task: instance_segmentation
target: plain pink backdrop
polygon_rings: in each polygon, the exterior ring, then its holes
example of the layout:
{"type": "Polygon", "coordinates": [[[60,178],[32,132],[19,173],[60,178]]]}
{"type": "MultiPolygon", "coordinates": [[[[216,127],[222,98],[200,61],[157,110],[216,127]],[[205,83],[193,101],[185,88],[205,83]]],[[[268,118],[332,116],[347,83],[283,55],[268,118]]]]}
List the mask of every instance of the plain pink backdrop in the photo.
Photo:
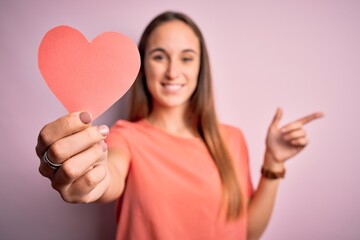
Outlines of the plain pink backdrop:
{"type": "MultiPolygon", "coordinates": [[[[253,181],[257,183],[264,150],[264,140],[267,128],[277,107],[282,106],[285,112],[283,123],[319,109],[326,114],[325,118],[309,124],[307,128],[311,145],[288,163],[286,179],[281,184],[273,217],[262,239],[360,239],[359,225],[360,221],[360,150],[359,144],[360,115],[360,1],[341,0],[335,1],[212,1],[139,0],[127,1],[113,0],[51,1],[45,0],[27,1],[1,0],[0,5],[0,131],[0,154],[1,158],[0,175],[0,239],[111,239],[114,235],[114,204],[104,205],[73,205],[64,203],[56,192],[52,190],[48,180],[40,176],[37,169],[39,161],[36,156],[34,149],[38,132],[42,126],[66,113],[64,109],[47,87],[37,68],[37,48],[45,32],[56,26],[64,24],[77,28],[90,39],[105,31],[118,31],[127,35],[137,42],[142,31],[151,18],[165,10],[183,11],[192,17],[202,29],[208,45],[213,71],[218,112],[221,120],[242,128],[248,141],[253,181]]],[[[127,100],[127,95],[95,122],[111,124],[119,117],[125,117],[127,100]]]]}

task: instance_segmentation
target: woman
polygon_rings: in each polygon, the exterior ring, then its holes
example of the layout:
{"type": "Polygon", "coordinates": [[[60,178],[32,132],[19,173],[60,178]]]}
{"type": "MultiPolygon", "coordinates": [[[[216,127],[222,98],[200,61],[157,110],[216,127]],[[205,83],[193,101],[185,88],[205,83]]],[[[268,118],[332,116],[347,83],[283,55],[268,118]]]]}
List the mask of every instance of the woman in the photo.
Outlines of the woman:
{"type": "Polygon", "coordinates": [[[308,144],[303,125],[323,115],[316,112],[279,128],[282,111],[278,109],[268,131],[262,175],[257,190],[253,190],[250,178],[246,144],[240,129],[218,123],[214,108],[209,61],[204,39],[199,29],[191,19],[181,13],[165,12],[157,17],[148,25],[143,34],[139,45],[142,67],[132,90],[130,121],[119,120],[110,131],[107,126],[91,126],[91,114],[84,112],[72,113],[46,125],[40,132],[36,151],[41,161],[39,169],[40,173],[51,180],[53,186],[66,202],[107,202],[119,199],[117,212],[118,220],[117,239],[258,239],[265,229],[270,217],[279,183],[285,172],[284,162],[302,150],[308,144]]]}

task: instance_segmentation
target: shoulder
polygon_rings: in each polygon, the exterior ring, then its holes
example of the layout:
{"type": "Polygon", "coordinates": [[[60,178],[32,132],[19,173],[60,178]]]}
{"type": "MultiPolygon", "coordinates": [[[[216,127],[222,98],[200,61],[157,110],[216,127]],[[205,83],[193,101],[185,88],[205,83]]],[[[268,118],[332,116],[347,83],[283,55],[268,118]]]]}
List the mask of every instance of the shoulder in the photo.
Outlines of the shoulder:
{"type": "Polygon", "coordinates": [[[133,139],[139,141],[139,139],[142,139],[150,137],[151,138],[155,134],[153,129],[150,124],[148,124],[146,120],[143,119],[135,122],[133,122],[126,120],[119,120],[110,128],[110,132],[109,136],[120,136],[127,139],[133,139]]]}
{"type": "Polygon", "coordinates": [[[242,130],[239,128],[235,126],[230,125],[222,123],[220,123],[219,128],[221,133],[225,139],[229,139],[236,138],[244,139],[244,135],[242,130]]]}
{"type": "Polygon", "coordinates": [[[135,125],[135,122],[133,122],[126,120],[120,119],[119,121],[118,119],[112,127],[113,128],[130,128],[135,125]]]}
{"type": "Polygon", "coordinates": [[[145,131],[144,127],[145,127],[141,120],[137,122],[132,122],[125,120],[119,120],[115,122],[115,124],[110,128],[110,132],[106,139],[106,141],[109,147],[113,147],[124,148],[124,146],[128,146],[132,145],[134,141],[139,141],[139,139],[143,139],[143,136],[146,131],[145,131]]]}
{"type": "Polygon", "coordinates": [[[137,135],[143,132],[142,127],[141,121],[137,122],[131,122],[127,120],[119,120],[114,123],[110,129],[110,132],[107,138],[111,140],[116,139],[122,138],[127,139],[131,139],[132,137],[137,135]]]}
{"type": "Polygon", "coordinates": [[[223,137],[224,142],[234,151],[239,148],[241,152],[247,152],[247,144],[243,131],[238,127],[225,124],[224,125],[223,123],[219,125],[220,132],[222,137],[223,137]]]}
{"type": "Polygon", "coordinates": [[[111,132],[119,132],[117,131],[126,132],[130,132],[138,130],[144,127],[142,123],[142,120],[136,122],[132,122],[127,120],[119,120],[115,122],[115,123],[111,128],[111,132]]]}

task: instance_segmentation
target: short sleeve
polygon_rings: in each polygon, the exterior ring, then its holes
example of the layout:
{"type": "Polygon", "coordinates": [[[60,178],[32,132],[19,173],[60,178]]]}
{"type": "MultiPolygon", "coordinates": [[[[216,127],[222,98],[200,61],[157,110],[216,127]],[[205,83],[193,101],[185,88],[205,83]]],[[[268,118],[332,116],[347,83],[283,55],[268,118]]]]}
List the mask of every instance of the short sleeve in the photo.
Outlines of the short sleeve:
{"type": "Polygon", "coordinates": [[[249,199],[252,195],[254,190],[253,187],[250,170],[249,157],[247,144],[243,133],[240,129],[235,127],[226,125],[222,125],[221,129],[222,129],[224,136],[224,140],[227,145],[235,163],[235,166],[239,174],[241,186],[244,191],[243,191],[249,199]]]}
{"type": "Polygon", "coordinates": [[[115,148],[121,150],[125,154],[129,156],[131,156],[130,144],[129,144],[128,140],[128,136],[131,135],[131,131],[132,131],[131,127],[131,123],[123,120],[119,120],[110,128],[110,132],[105,141],[108,146],[108,150],[109,149],[115,148]]]}
{"type": "Polygon", "coordinates": [[[240,145],[240,150],[242,158],[240,161],[241,166],[242,170],[242,174],[244,174],[246,179],[246,192],[248,197],[250,197],[252,196],[254,191],[252,181],[250,168],[249,157],[248,149],[246,140],[242,131],[238,129],[240,141],[238,142],[240,142],[239,147],[240,145]]]}

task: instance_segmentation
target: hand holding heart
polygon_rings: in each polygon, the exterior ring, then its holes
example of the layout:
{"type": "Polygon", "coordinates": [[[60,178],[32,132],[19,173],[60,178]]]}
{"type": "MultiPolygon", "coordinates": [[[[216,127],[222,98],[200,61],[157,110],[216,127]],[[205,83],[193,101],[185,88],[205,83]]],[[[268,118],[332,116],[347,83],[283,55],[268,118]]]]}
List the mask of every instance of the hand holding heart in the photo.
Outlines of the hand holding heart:
{"type": "Polygon", "coordinates": [[[140,59],[137,47],[129,38],[119,33],[113,32],[106,32],[99,35],[89,43],[83,35],[76,29],[66,26],[60,26],[50,30],[44,37],[39,47],[38,54],[38,63],[40,71],[48,86],[69,112],[81,111],[85,110],[91,112],[93,119],[97,118],[101,114],[125,94],[134,81],[138,72],[140,64],[140,59]]]}
{"type": "Polygon", "coordinates": [[[42,175],[50,179],[53,188],[57,190],[66,202],[79,203],[93,202],[101,197],[108,187],[110,183],[110,179],[107,162],[107,146],[104,140],[110,131],[106,125],[98,126],[92,126],[90,113],[85,112],[76,112],[67,115],[47,124],[40,131],[36,148],[36,153],[41,160],[46,151],[49,159],[53,164],[61,164],[61,167],[56,170],[52,169],[45,161],[40,160],[39,171],[42,175]]]}
{"type": "Polygon", "coordinates": [[[70,113],[43,127],[39,134],[36,150],[38,156],[41,160],[45,152],[47,152],[49,160],[55,164],[62,164],[58,170],[51,169],[45,161],[40,161],[39,172],[51,180],[53,188],[57,190],[66,202],[91,202],[97,200],[109,186],[110,182],[107,163],[107,147],[104,140],[109,132],[108,126],[92,126],[91,121],[95,119],[126,93],[134,81],[138,72],[140,64],[139,54],[136,45],[128,38],[120,33],[110,32],[100,34],[90,44],[78,30],[65,26],[59,26],[49,31],[44,37],[39,47],[38,56],[38,63],[41,74],[51,90],[70,113]]]}

